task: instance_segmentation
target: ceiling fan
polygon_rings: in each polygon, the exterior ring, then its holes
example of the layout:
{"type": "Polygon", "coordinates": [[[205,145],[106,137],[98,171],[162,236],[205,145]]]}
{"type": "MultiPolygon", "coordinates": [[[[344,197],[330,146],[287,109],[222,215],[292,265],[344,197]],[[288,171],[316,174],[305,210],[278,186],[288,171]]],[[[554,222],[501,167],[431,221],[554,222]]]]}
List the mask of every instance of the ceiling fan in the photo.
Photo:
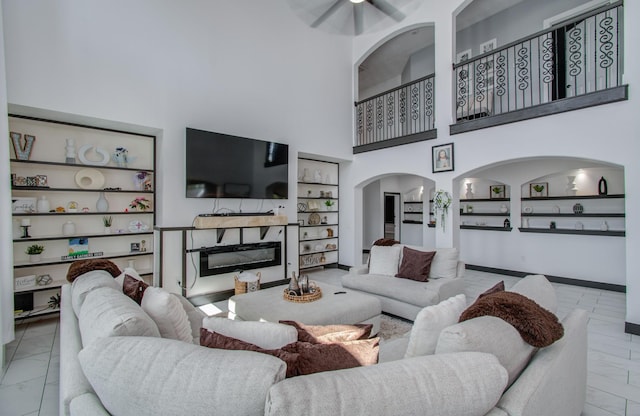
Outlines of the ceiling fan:
{"type": "Polygon", "coordinates": [[[408,5],[418,2],[414,0],[289,0],[292,6],[305,21],[313,28],[318,28],[333,32],[358,35],[373,27],[380,28],[384,26],[383,21],[393,24],[406,18],[408,5]]]}

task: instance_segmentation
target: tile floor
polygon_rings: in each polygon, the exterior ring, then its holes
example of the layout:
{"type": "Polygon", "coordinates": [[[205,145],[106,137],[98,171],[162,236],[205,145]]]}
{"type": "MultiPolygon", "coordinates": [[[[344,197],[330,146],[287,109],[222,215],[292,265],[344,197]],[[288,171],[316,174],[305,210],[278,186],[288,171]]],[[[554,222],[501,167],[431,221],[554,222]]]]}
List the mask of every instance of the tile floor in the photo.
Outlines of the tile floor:
{"type": "MultiPolygon", "coordinates": [[[[587,403],[582,416],[640,416],[640,336],[624,334],[625,304],[625,295],[621,293],[559,284],[554,284],[557,290],[559,305],[558,313],[561,318],[573,308],[578,307],[590,312],[588,327],[589,339],[587,403]]],[[[59,343],[58,319],[54,318],[17,326],[15,340],[7,345],[5,355],[9,365],[1,372],[0,387],[0,416],[24,415],[33,416],[58,415],[59,343]]],[[[504,280],[507,289],[516,282],[517,278],[467,270],[465,278],[467,282],[466,294],[471,299],[500,280],[504,280]]],[[[339,285],[342,270],[329,269],[325,271],[310,273],[312,279],[339,285]]],[[[226,311],[226,302],[218,302],[216,306],[226,311]]]]}

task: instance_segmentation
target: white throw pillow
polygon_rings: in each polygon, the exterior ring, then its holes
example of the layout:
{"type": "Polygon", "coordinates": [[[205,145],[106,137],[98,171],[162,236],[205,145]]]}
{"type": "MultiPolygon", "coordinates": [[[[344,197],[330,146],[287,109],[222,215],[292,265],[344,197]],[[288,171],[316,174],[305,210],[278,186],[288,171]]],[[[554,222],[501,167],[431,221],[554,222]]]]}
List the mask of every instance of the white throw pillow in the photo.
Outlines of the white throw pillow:
{"type": "MultiPolygon", "coordinates": [[[[113,277],[109,272],[102,270],[92,270],[76,278],[72,283],[71,300],[73,310],[78,318],[82,306],[88,293],[93,290],[102,287],[110,287],[118,290],[118,285],[113,277]]],[[[120,290],[122,286],[120,283],[120,290]]]]}
{"type": "Polygon", "coordinates": [[[243,321],[238,321],[220,317],[207,317],[202,320],[202,327],[210,331],[247,342],[258,346],[265,349],[278,349],[298,340],[298,332],[294,326],[271,322],[243,321]]]}
{"type": "Polygon", "coordinates": [[[373,274],[391,276],[395,276],[398,272],[401,249],[401,246],[371,246],[370,255],[369,273],[373,274]]]}
{"type": "Polygon", "coordinates": [[[515,381],[527,365],[537,349],[524,341],[518,331],[512,326],[503,320],[493,316],[481,316],[448,327],[443,329],[438,340],[435,352],[436,354],[449,353],[455,353],[473,351],[489,353],[497,357],[500,363],[507,371],[509,375],[509,385],[515,381]]]}
{"type": "Polygon", "coordinates": [[[436,254],[432,261],[429,278],[437,279],[438,278],[455,278],[457,275],[457,266],[459,258],[459,253],[457,248],[436,248],[436,254]]]}
{"type": "Polygon", "coordinates": [[[203,311],[193,305],[189,300],[182,296],[174,293],[173,295],[179,300],[183,308],[187,314],[191,328],[191,334],[193,338],[193,344],[200,345],[199,341],[200,339],[200,328],[202,327],[202,323],[203,319],[207,316],[203,311]]]}
{"type": "Polygon", "coordinates": [[[436,305],[429,306],[422,309],[417,315],[410,333],[409,341],[405,355],[405,358],[417,356],[434,354],[441,331],[448,326],[456,324],[461,314],[467,308],[466,297],[463,293],[443,301],[436,305]]]}
{"type": "Polygon", "coordinates": [[[118,336],[137,336],[160,337],[158,327],[150,317],[131,299],[117,289],[109,287],[101,287],[93,290],[88,293],[78,315],[78,323],[84,348],[100,338],[118,336]]]}
{"type": "Polygon", "coordinates": [[[164,289],[150,286],[144,292],[141,303],[142,309],[151,317],[158,327],[161,337],[166,338],[184,341],[184,342],[193,343],[192,331],[188,316],[179,299],[164,289]]]}
{"type": "Polygon", "coordinates": [[[109,414],[124,416],[197,415],[265,415],[265,399],[271,386],[285,379],[286,365],[282,360],[269,355],[246,351],[236,351],[208,348],[168,339],[141,337],[112,337],[98,340],[78,353],[79,365],[109,414]]]}

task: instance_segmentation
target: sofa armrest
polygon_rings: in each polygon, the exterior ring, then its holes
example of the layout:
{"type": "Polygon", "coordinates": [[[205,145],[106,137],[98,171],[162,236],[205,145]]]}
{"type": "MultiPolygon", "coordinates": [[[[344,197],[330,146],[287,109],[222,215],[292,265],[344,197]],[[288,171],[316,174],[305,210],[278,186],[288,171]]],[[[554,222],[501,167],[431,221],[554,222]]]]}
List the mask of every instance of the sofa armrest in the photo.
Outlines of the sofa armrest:
{"type": "Polygon", "coordinates": [[[458,261],[457,266],[456,276],[457,278],[461,278],[464,277],[466,266],[465,262],[461,261],[458,261]]]}
{"type": "Polygon", "coordinates": [[[411,416],[419,414],[450,415],[481,416],[490,411],[498,401],[507,383],[507,372],[499,363],[496,357],[490,354],[474,352],[424,356],[405,359],[371,366],[324,372],[287,379],[272,386],[267,397],[265,415],[296,415],[319,416],[392,414],[396,416],[411,416]]]}
{"type": "Polygon", "coordinates": [[[455,278],[449,278],[439,279],[436,281],[439,285],[438,289],[439,299],[440,302],[462,293],[464,293],[464,279],[457,277],[455,278]]]}
{"type": "Polygon", "coordinates": [[[369,271],[368,265],[364,264],[363,265],[351,267],[349,270],[349,273],[352,274],[359,274],[357,275],[367,274],[369,271]]]}

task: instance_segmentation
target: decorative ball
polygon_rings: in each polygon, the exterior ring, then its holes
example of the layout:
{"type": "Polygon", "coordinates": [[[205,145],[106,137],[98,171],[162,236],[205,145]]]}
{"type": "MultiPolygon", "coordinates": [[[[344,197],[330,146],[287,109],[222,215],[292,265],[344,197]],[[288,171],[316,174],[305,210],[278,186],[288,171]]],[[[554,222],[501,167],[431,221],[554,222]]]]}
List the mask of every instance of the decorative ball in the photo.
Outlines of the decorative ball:
{"type": "Polygon", "coordinates": [[[573,210],[574,214],[581,214],[584,212],[584,208],[582,204],[578,203],[577,203],[573,206],[573,210]]]}

